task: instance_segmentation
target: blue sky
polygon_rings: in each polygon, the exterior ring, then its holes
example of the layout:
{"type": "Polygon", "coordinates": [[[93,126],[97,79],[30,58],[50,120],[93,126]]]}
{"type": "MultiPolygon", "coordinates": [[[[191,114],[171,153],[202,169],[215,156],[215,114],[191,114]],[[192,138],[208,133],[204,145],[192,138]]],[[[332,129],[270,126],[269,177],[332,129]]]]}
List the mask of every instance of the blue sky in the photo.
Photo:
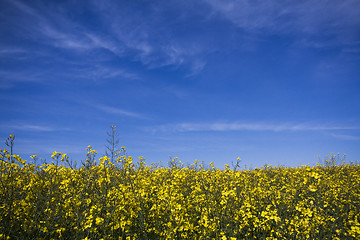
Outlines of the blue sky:
{"type": "Polygon", "coordinates": [[[169,154],[191,164],[195,159],[221,167],[240,157],[242,166],[259,167],[265,164],[292,166],[307,164],[312,165],[331,153],[347,154],[347,161],[360,160],[360,0],[279,1],[272,0],[256,1],[245,0],[143,1],[38,1],[0,0],[0,136],[4,141],[9,134],[16,134],[15,151],[26,159],[34,153],[48,160],[54,150],[65,152],[73,159],[80,161],[85,159],[86,147],[90,144],[103,156],[109,125],[117,125],[121,146],[126,146],[129,154],[135,157],[144,156],[148,162],[169,161],[169,154]]]}

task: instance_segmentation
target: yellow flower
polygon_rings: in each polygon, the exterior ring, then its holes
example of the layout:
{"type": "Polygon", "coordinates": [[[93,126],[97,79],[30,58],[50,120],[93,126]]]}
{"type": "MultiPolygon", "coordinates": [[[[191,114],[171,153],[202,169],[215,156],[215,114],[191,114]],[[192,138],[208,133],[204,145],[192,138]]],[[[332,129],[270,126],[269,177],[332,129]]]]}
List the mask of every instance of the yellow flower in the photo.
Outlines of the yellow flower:
{"type": "Polygon", "coordinates": [[[313,192],[317,191],[317,189],[314,185],[310,185],[309,188],[310,191],[313,192]]]}
{"type": "Polygon", "coordinates": [[[96,223],[96,225],[102,225],[104,221],[104,219],[99,217],[97,217],[95,221],[96,223]]]}

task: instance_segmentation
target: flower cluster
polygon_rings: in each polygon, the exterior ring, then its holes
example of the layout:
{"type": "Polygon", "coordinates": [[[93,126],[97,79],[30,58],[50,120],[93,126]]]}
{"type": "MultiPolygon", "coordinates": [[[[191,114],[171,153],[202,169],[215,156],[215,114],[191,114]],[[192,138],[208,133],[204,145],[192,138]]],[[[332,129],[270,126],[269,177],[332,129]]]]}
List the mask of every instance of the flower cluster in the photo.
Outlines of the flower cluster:
{"type": "MultiPolygon", "coordinates": [[[[185,167],[175,158],[170,161],[169,167],[160,167],[156,165],[147,165],[142,157],[136,162],[123,151],[113,163],[107,156],[96,159],[96,151],[89,146],[86,160],[83,167],[74,168],[65,153],[53,152],[53,163],[39,166],[5,150],[0,151],[0,239],[189,239],[360,239],[360,166],[355,164],[305,166],[293,168],[267,166],[252,170],[233,170],[228,166],[221,170],[212,165],[205,167],[197,162],[185,167]]],[[[38,158],[33,154],[32,159],[38,158]]]]}

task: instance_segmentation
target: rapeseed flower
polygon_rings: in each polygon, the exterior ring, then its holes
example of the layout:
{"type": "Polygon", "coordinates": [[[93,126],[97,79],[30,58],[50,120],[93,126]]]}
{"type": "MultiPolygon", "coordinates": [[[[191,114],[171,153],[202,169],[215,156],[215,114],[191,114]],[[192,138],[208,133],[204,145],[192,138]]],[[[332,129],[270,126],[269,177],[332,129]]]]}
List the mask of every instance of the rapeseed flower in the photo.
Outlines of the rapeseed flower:
{"type": "MultiPolygon", "coordinates": [[[[117,157],[117,163],[110,162],[107,156],[96,158],[97,152],[89,144],[84,165],[77,168],[54,164],[45,164],[38,166],[4,150],[0,151],[0,223],[0,239],[26,238],[43,239],[73,238],[84,239],[212,239],[358,239],[360,235],[360,226],[358,217],[360,213],[360,165],[318,165],[314,167],[306,166],[291,168],[266,166],[252,170],[232,171],[228,165],[222,170],[210,163],[209,167],[200,166],[198,160],[185,168],[177,158],[172,158],[168,167],[146,165],[143,156],[137,162],[130,156],[125,156],[125,148],[122,148],[124,155],[117,157]]],[[[67,154],[54,151],[51,157],[55,160],[70,163],[67,154]]],[[[38,156],[32,155],[32,160],[38,156]]]]}

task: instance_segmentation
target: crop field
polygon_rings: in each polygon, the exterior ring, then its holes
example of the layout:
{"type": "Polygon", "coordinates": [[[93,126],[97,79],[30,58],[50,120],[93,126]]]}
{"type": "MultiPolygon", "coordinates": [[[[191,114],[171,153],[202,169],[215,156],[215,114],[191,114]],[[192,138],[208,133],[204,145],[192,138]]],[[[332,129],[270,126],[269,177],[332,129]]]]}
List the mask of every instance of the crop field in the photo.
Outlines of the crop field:
{"type": "Polygon", "coordinates": [[[147,165],[145,159],[141,157],[136,161],[127,155],[125,147],[113,156],[97,157],[97,152],[88,145],[87,160],[79,167],[75,167],[66,154],[54,151],[51,163],[39,165],[35,164],[36,156],[32,156],[28,161],[6,149],[0,151],[0,239],[226,239],[230,240],[241,239],[360,239],[360,168],[359,164],[336,163],[337,155],[331,155],[324,165],[298,167],[294,168],[266,166],[252,170],[242,170],[225,165],[224,169],[217,168],[211,163],[206,167],[196,161],[192,165],[184,166],[176,157],[169,161],[169,165],[165,167],[154,164],[147,165]]]}

